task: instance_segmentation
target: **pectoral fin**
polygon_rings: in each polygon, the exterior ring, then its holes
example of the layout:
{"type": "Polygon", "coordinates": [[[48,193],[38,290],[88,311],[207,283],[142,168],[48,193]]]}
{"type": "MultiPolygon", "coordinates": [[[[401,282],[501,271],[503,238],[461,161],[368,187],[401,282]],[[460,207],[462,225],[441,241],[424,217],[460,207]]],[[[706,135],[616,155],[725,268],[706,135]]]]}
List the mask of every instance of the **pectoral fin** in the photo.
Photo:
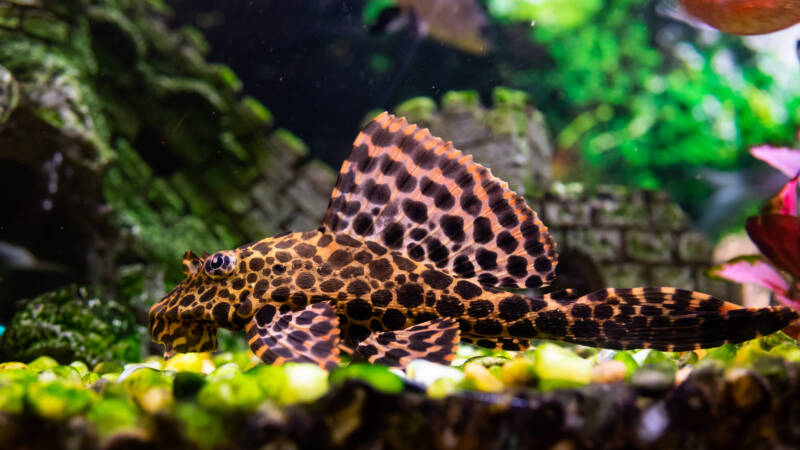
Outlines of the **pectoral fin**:
{"type": "Polygon", "coordinates": [[[280,365],[287,361],[296,362],[309,362],[314,363],[327,370],[332,370],[339,365],[339,320],[332,306],[326,302],[319,302],[308,306],[302,310],[280,313],[274,305],[265,305],[257,312],[246,326],[248,340],[251,350],[266,363],[280,365]]]}
{"type": "Polygon", "coordinates": [[[382,364],[392,367],[404,367],[411,361],[415,359],[423,359],[441,364],[449,365],[455,356],[456,347],[459,341],[459,325],[454,319],[443,318],[421,323],[403,330],[382,332],[373,334],[359,344],[357,348],[358,353],[367,358],[370,363],[382,364]]]}

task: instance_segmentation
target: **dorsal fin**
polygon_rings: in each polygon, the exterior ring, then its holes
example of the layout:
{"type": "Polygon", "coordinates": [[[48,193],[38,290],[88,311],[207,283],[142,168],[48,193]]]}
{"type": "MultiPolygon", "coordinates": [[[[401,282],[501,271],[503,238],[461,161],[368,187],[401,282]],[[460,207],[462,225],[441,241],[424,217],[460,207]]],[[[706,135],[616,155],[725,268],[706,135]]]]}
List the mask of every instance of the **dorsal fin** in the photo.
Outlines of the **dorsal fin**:
{"type": "Polygon", "coordinates": [[[509,190],[507,184],[494,177],[488,169],[474,162],[471,157],[454,148],[452,144],[432,136],[430,132],[384,112],[371,121],[356,138],[352,152],[342,166],[323,224],[327,231],[347,234],[360,239],[377,241],[393,250],[404,252],[413,260],[434,265],[459,277],[475,279],[485,286],[523,287],[539,287],[547,284],[554,276],[557,259],[554,242],[547,229],[519,195],[509,190]]]}

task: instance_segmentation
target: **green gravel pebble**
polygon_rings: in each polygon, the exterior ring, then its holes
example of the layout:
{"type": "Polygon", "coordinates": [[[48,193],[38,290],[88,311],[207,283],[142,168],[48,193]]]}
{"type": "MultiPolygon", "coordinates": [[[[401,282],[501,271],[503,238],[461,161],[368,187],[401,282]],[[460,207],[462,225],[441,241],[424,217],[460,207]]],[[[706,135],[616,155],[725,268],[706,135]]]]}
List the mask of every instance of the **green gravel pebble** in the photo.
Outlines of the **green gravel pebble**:
{"type": "Polygon", "coordinates": [[[58,380],[64,381],[69,383],[80,384],[81,380],[81,375],[76,369],[70,366],[57,366],[43,370],[39,374],[39,381],[48,382],[58,380]]]}
{"type": "Polygon", "coordinates": [[[221,379],[211,383],[206,383],[199,391],[197,395],[197,400],[200,405],[207,410],[220,412],[237,411],[247,412],[255,410],[267,397],[261,386],[256,381],[254,377],[243,374],[239,374],[231,378],[225,379],[221,379]]]}
{"type": "Polygon", "coordinates": [[[626,379],[629,379],[632,373],[637,369],[638,369],[639,365],[633,357],[629,351],[621,351],[616,353],[612,359],[621,362],[625,365],[626,369],[626,379]]]}
{"type": "Polygon", "coordinates": [[[384,366],[357,363],[344,367],[339,368],[330,374],[330,380],[331,384],[337,384],[349,379],[360,379],[365,381],[371,385],[375,389],[388,393],[398,393],[403,391],[404,385],[403,380],[384,366]]]}
{"type": "Polygon", "coordinates": [[[78,387],[70,386],[58,381],[44,383],[31,383],[27,388],[27,401],[33,413],[45,418],[58,421],[66,419],[84,411],[90,406],[92,398],[90,392],[78,387]]]}
{"type": "Polygon", "coordinates": [[[210,382],[214,382],[226,379],[229,379],[242,373],[242,371],[236,363],[230,362],[217,367],[213,372],[212,372],[205,377],[205,381],[210,382]]]}
{"type": "Polygon", "coordinates": [[[534,354],[535,371],[540,380],[540,387],[546,390],[555,388],[579,386],[591,382],[592,366],[591,362],[582,358],[566,348],[554,344],[544,343],[537,347],[534,354]]]}
{"type": "Polygon", "coordinates": [[[796,346],[789,344],[781,344],[776,346],[769,350],[769,354],[774,355],[793,362],[800,362],[800,349],[796,346]]]}
{"type": "Polygon", "coordinates": [[[100,375],[96,373],[92,372],[87,373],[81,377],[81,381],[86,385],[88,386],[94,383],[100,379],[100,375]]]}
{"type": "Polygon", "coordinates": [[[286,372],[284,367],[277,367],[269,365],[262,365],[245,372],[246,375],[253,378],[255,382],[263,391],[268,398],[277,399],[286,386],[287,382],[286,372]]]}
{"type": "Polygon", "coordinates": [[[286,404],[298,402],[309,402],[315,400],[325,394],[329,389],[328,373],[316,365],[303,363],[304,364],[287,364],[285,369],[286,377],[286,389],[282,391],[279,399],[282,403],[286,404]]]}
{"type": "Polygon", "coordinates": [[[441,399],[456,392],[459,384],[458,382],[450,378],[443,378],[436,379],[436,380],[428,386],[427,391],[428,396],[435,399],[441,399]]]}
{"type": "Polygon", "coordinates": [[[176,399],[182,400],[194,398],[206,382],[206,378],[200,374],[192,372],[177,372],[173,381],[173,394],[176,399]]]}
{"type": "Polygon", "coordinates": [[[103,375],[109,373],[122,373],[123,369],[122,365],[114,361],[105,361],[99,363],[93,368],[93,372],[98,373],[96,374],[103,375]]]}
{"type": "Polygon", "coordinates": [[[25,405],[26,385],[21,383],[4,383],[0,382],[0,411],[11,414],[18,414],[22,413],[25,405]]]}
{"type": "Polygon", "coordinates": [[[709,350],[702,360],[715,360],[723,362],[728,362],[733,360],[737,353],[737,349],[736,345],[732,344],[725,344],[716,348],[709,350]]]}
{"type": "Polygon", "coordinates": [[[131,401],[117,398],[105,398],[92,405],[87,414],[87,419],[91,422],[95,424],[99,433],[102,437],[106,437],[118,432],[130,431],[136,428],[139,420],[139,412],[136,406],[131,401]]]}
{"type": "Polygon", "coordinates": [[[48,356],[39,356],[27,365],[29,369],[35,372],[40,372],[46,369],[55,367],[59,365],[55,359],[48,356]]]}
{"type": "Polygon", "coordinates": [[[89,371],[88,366],[83,362],[81,361],[73,361],[69,366],[75,369],[82,376],[90,372],[89,371]]]}
{"type": "Polygon", "coordinates": [[[227,433],[219,415],[213,412],[208,411],[193,403],[179,403],[174,409],[174,414],[179,421],[184,435],[190,437],[201,448],[218,448],[225,439],[227,433]]]}

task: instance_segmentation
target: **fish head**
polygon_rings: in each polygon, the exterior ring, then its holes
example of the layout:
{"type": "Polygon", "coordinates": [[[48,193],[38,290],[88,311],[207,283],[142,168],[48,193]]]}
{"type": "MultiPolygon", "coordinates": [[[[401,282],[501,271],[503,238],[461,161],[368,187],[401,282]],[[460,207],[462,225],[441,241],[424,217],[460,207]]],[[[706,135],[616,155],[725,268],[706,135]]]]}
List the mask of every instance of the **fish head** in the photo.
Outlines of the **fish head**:
{"type": "Polygon", "coordinates": [[[165,356],[170,356],[175,353],[214,351],[217,346],[217,329],[221,327],[236,330],[241,329],[249,317],[241,317],[236,313],[242,297],[248,295],[243,282],[234,280],[244,280],[246,265],[239,264],[241,249],[220,251],[210,255],[205,254],[200,258],[190,251],[184,255],[182,263],[186,278],[177,285],[158,302],[152,306],[149,312],[149,326],[152,339],[165,347],[165,356]]]}

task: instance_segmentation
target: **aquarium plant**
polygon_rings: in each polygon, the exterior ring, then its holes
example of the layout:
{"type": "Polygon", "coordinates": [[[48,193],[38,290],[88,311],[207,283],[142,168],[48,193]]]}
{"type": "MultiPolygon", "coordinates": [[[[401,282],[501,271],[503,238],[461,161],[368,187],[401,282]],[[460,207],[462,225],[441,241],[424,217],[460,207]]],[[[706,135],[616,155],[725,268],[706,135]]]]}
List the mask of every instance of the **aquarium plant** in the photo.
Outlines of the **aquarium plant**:
{"type": "Polygon", "coordinates": [[[690,214],[702,215],[701,205],[713,188],[698,172],[699,167],[722,171],[740,170],[753,165],[745,149],[763,142],[790,143],[797,120],[799,86],[795,76],[780,80],[774,69],[780,65],[762,55],[756,56],[739,38],[709,30],[701,31],[656,12],[656,3],[637,0],[586,0],[567,2],[560,0],[486,0],[489,15],[506,31],[526,26],[529,42],[540,47],[546,59],[523,69],[507,68],[503,73],[503,84],[529,92],[533,101],[545,114],[554,132],[558,148],[553,172],[561,177],[627,184],[643,188],[667,190],[690,214]]]}
{"type": "Polygon", "coordinates": [[[800,219],[797,215],[797,187],[800,174],[800,150],[789,148],[762,145],[750,149],[753,156],[766,162],[790,178],[778,194],[769,200],[758,215],[749,217],[746,222],[746,230],[750,238],[762,254],[742,256],[734,259],[711,270],[711,275],[741,283],[751,283],[770,289],[778,301],[800,311],[800,219]]]}

